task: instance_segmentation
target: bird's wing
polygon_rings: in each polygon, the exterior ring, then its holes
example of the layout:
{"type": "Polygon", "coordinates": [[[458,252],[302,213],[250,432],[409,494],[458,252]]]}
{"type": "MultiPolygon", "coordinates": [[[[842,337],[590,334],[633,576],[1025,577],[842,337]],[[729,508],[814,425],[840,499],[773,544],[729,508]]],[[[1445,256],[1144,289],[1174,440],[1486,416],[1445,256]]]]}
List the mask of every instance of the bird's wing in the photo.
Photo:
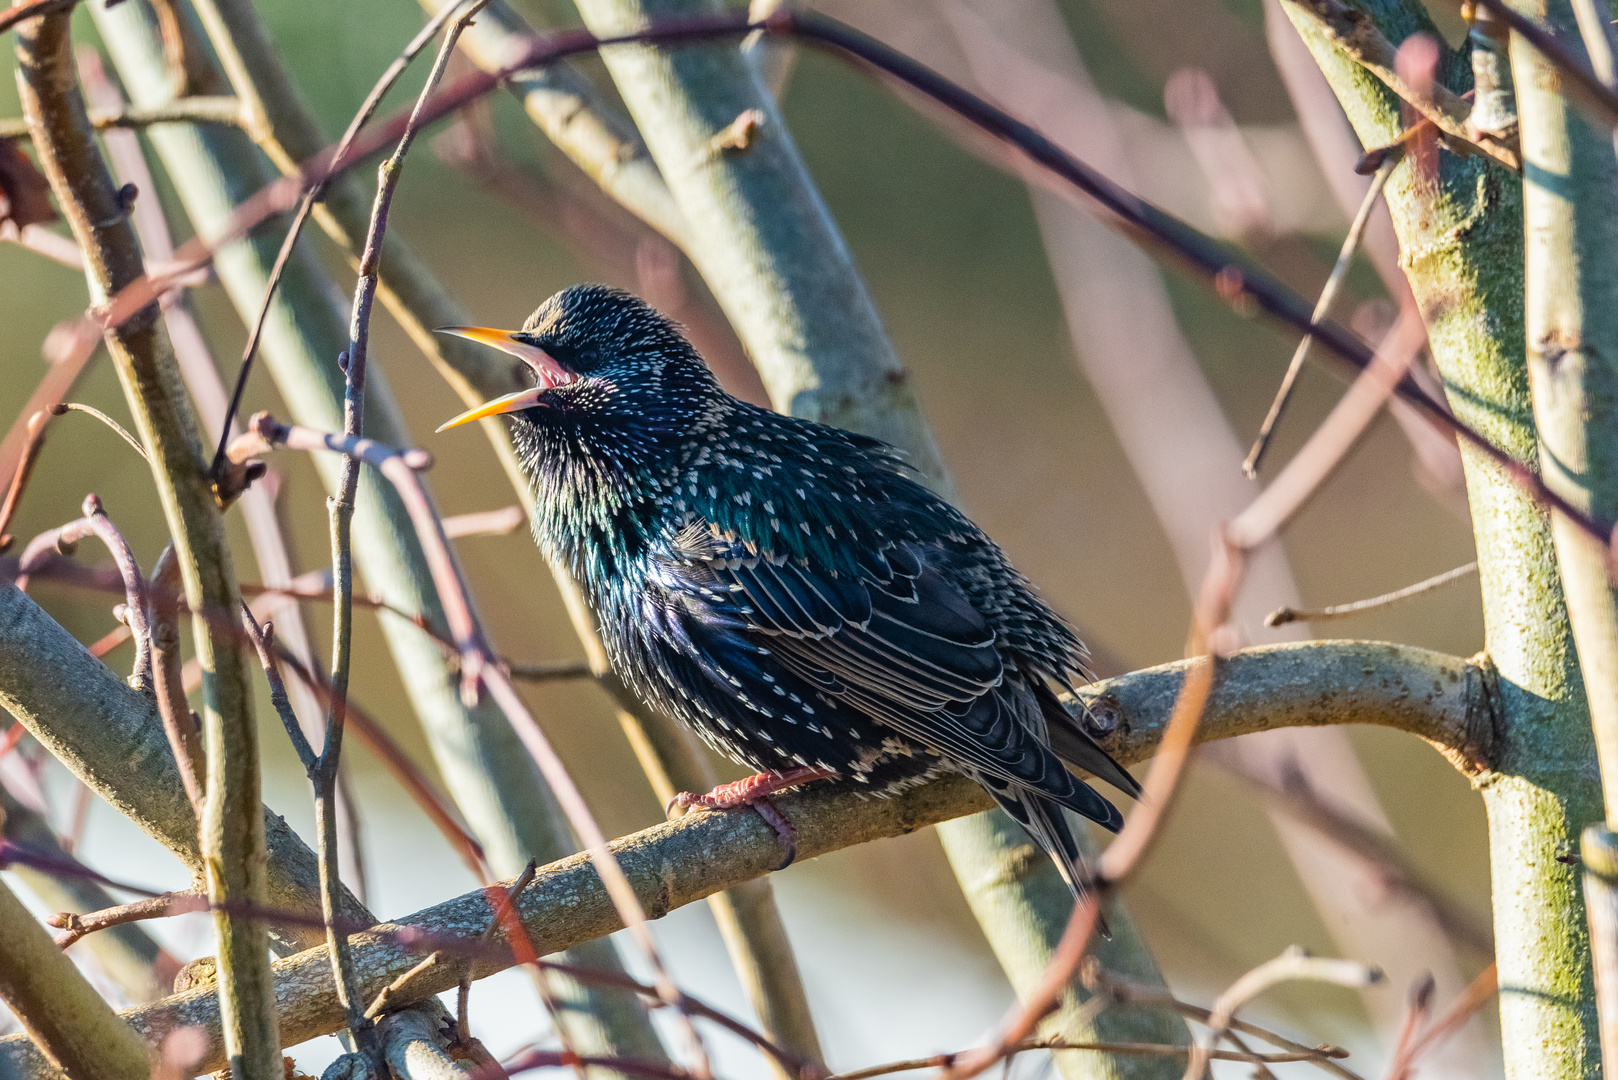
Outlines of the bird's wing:
{"type": "Polygon", "coordinates": [[[924,549],[902,542],[863,557],[856,574],[821,569],[810,560],[770,555],[699,521],[685,527],[669,544],[669,556],[658,575],[695,617],[691,637],[740,637],[756,651],[748,667],[758,667],[756,652],[766,651],[808,686],[964,767],[1018,787],[1031,788],[1113,828],[1122,821],[1115,809],[1069,774],[1044,741],[1047,724],[1018,672],[1007,670],[992,630],[957,587],[927,563],[924,549]]]}

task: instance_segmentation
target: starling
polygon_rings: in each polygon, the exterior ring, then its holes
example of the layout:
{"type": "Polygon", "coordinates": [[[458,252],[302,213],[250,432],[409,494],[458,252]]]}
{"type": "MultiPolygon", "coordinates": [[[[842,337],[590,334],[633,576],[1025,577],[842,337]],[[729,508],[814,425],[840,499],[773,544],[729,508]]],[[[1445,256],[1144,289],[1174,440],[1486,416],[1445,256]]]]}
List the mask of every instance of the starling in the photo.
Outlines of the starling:
{"type": "Polygon", "coordinates": [[[1070,765],[1137,797],[1141,789],[1064,708],[1056,692],[1084,678],[1085,647],[980,528],[909,475],[897,450],[881,441],[754,406],[726,394],[676,324],[627,292],[584,284],[566,289],[543,303],[518,332],[463,326],[443,330],[516,355],[532,369],[537,384],[464,413],[438,430],[498,414],[510,416],[514,444],[536,495],[533,532],[545,555],[572,570],[591,600],[613,667],[635,694],[761,776],[681,801],[710,806],[754,805],[790,839],[789,827],[764,801],[773,790],[815,779],[834,778],[876,795],[893,794],[943,771],[960,771],[978,783],[1046,850],[1077,897],[1088,880],[1063,808],[1117,831],[1120,811],[1067,770],[1070,765]]]}

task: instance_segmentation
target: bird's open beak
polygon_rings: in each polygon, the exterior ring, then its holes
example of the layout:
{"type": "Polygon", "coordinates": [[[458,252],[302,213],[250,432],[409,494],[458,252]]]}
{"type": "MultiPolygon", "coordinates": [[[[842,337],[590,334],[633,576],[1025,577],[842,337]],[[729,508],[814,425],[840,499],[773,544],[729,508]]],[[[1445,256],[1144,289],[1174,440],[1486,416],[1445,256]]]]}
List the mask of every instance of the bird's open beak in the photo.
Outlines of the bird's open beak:
{"type": "Polygon", "coordinates": [[[535,387],[502,396],[458,415],[438,428],[439,432],[491,416],[520,411],[540,404],[542,395],[550,389],[573,381],[578,377],[560,365],[543,349],[517,339],[512,332],[492,328],[465,326],[438,327],[436,332],[454,335],[487,345],[519,358],[535,371],[538,381],[535,387]]]}

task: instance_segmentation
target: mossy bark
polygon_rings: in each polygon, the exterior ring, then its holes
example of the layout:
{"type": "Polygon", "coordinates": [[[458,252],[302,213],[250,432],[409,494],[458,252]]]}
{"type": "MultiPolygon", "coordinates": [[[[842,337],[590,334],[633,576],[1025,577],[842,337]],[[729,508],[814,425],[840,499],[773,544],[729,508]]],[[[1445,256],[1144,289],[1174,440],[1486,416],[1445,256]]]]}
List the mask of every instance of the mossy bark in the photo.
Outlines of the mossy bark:
{"type": "MultiPolygon", "coordinates": [[[[1576,867],[1558,860],[1576,853],[1580,829],[1602,815],[1593,737],[1548,516],[1503,473],[1462,445],[1479,564],[1488,656],[1501,728],[1492,768],[1472,778],[1488,811],[1503,1044],[1508,1078],[1594,1076],[1600,1068],[1588,934],[1576,867]]],[[[1407,160],[1393,172],[1386,195],[1401,245],[1401,262],[1426,319],[1431,345],[1456,414],[1519,460],[1537,466],[1539,457],[1525,353],[1523,199],[1520,179],[1496,165],[1440,153],[1436,177],[1421,177],[1407,160]]],[[[1364,145],[1385,145],[1401,131],[1399,103],[1384,85],[1328,44],[1309,15],[1290,2],[1287,10],[1325,73],[1364,145]]],[[[1395,44],[1416,31],[1435,33],[1418,6],[1388,2],[1362,5],[1395,44]]],[[[1463,57],[1447,57],[1451,88],[1463,92],[1469,79],[1463,57]]]]}

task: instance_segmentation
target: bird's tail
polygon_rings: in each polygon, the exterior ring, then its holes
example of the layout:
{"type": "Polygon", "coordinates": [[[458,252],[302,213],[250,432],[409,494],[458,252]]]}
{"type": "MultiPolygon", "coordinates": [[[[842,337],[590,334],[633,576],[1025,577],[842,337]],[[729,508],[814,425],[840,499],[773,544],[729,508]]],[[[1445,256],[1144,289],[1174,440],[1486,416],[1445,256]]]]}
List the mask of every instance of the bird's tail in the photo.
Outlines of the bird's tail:
{"type": "MultiPolygon", "coordinates": [[[[1001,808],[1007,812],[1051,858],[1058,872],[1073,894],[1076,903],[1081,902],[1093,891],[1093,874],[1085,864],[1070,826],[1059,803],[1041,796],[1031,789],[1008,786],[1003,788],[985,783],[986,788],[1001,808]]],[[[1111,937],[1103,914],[1098,916],[1098,930],[1103,937],[1111,937]]]]}

